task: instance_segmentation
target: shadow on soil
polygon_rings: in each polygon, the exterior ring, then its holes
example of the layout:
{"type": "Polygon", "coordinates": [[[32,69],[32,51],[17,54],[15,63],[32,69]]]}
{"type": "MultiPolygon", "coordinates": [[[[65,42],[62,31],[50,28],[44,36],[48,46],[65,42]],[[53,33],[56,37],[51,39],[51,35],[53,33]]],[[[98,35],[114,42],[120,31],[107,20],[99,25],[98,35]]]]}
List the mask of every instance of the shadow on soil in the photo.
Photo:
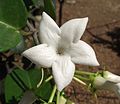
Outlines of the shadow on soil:
{"type": "Polygon", "coordinates": [[[94,37],[94,41],[93,39],[92,43],[96,43],[106,45],[109,49],[110,47],[113,51],[117,52],[117,54],[120,58],[120,27],[116,27],[111,31],[106,32],[106,35],[112,39],[110,40],[109,40],[102,38],[98,36],[92,35],[94,37]]]}

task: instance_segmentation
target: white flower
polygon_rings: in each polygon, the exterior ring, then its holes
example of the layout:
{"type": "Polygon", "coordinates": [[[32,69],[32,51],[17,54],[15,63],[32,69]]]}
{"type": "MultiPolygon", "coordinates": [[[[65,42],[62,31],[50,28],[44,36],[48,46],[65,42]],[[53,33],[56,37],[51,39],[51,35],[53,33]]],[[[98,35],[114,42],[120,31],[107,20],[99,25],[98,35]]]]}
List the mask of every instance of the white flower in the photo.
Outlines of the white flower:
{"type": "Polygon", "coordinates": [[[64,24],[59,28],[52,18],[49,16],[44,12],[43,12],[40,24],[39,37],[42,44],[36,46],[29,49],[24,52],[23,51],[23,56],[27,57],[30,60],[37,65],[48,68],[52,67],[52,73],[58,89],[60,91],[70,83],[73,77],[75,69],[75,64],[82,64],[89,65],[98,66],[99,64],[96,58],[94,50],[86,43],[78,39],[82,38],[81,37],[86,27],[88,20],[88,18],[77,19],[73,19],[69,21],[64,24]]]}
{"type": "Polygon", "coordinates": [[[107,71],[106,70],[103,74],[103,78],[102,76],[97,76],[94,81],[94,84],[96,88],[108,90],[114,91],[118,96],[120,99],[120,76],[119,76],[107,71]]]}

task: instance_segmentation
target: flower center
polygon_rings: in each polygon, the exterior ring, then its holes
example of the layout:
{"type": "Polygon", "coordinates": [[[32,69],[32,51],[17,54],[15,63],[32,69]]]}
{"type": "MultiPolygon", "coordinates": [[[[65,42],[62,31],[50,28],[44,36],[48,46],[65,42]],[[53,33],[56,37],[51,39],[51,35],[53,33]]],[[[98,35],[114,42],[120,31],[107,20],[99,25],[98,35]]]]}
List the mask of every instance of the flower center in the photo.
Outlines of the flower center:
{"type": "Polygon", "coordinates": [[[66,50],[62,47],[59,47],[57,51],[57,52],[59,55],[63,55],[65,51],[66,50]]]}

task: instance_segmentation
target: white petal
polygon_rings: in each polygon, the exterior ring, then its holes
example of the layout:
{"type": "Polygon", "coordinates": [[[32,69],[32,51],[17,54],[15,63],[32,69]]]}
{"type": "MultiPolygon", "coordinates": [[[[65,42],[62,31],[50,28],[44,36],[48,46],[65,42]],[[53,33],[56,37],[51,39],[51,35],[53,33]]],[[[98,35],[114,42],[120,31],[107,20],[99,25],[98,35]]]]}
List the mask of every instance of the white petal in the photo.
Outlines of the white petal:
{"type": "Polygon", "coordinates": [[[108,81],[104,78],[100,76],[96,76],[98,77],[95,77],[94,82],[94,86],[99,89],[109,90],[113,91],[113,88],[115,84],[112,82],[108,81]]]}
{"type": "Polygon", "coordinates": [[[118,83],[114,85],[113,89],[117,95],[120,100],[120,83],[118,83]]]}
{"type": "Polygon", "coordinates": [[[94,81],[94,85],[95,87],[100,89],[104,88],[106,81],[106,79],[102,78],[104,77],[98,76],[96,77],[95,77],[94,81]]]}
{"type": "Polygon", "coordinates": [[[42,18],[40,23],[39,38],[42,44],[43,43],[50,45],[54,47],[56,47],[59,39],[60,37],[61,36],[57,35],[61,33],[61,31],[57,25],[51,17],[44,12],[43,11],[42,18]]]}
{"type": "Polygon", "coordinates": [[[80,39],[84,32],[85,31],[88,20],[88,17],[84,18],[78,19],[74,19],[70,20],[64,24],[60,27],[61,31],[61,34],[60,34],[62,38],[71,42],[75,42],[74,43],[78,41],[80,39]]]}
{"type": "Polygon", "coordinates": [[[108,71],[105,71],[104,74],[105,79],[107,79],[109,81],[116,83],[120,83],[120,76],[114,74],[108,71]]]}
{"type": "Polygon", "coordinates": [[[118,83],[116,84],[110,81],[108,81],[104,78],[100,76],[97,76],[94,81],[94,85],[97,89],[101,89],[113,91],[116,93],[119,98],[120,98],[120,83],[118,83]]]}
{"type": "Polygon", "coordinates": [[[68,52],[71,56],[72,57],[72,61],[77,64],[81,64],[94,66],[98,66],[99,64],[96,58],[96,56],[94,50],[91,48],[93,47],[91,47],[86,43],[80,40],[76,43],[71,45],[70,51],[69,49],[68,52]]]}
{"type": "Polygon", "coordinates": [[[70,57],[68,56],[58,56],[58,59],[53,63],[52,68],[54,79],[59,91],[63,91],[61,90],[66,87],[72,80],[73,76],[74,76],[75,66],[71,61],[70,57]]]}
{"type": "Polygon", "coordinates": [[[56,58],[56,54],[54,49],[51,47],[49,47],[45,44],[40,44],[42,45],[38,45],[27,50],[22,53],[22,55],[29,59],[30,60],[34,63],[39,66],[46,67],[51,67],[52,65],[52,64],[56,58]]]}

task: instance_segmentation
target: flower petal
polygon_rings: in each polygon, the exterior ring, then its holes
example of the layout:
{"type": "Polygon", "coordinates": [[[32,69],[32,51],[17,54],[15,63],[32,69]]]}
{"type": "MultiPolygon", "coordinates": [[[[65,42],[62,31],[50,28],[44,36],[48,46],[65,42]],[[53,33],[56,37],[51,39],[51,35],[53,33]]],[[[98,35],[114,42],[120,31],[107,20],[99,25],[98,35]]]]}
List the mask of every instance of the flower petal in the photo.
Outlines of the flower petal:
{"type": "Polygon", "coordinates": [[[22,55],[29,59],[30,60],[34,63],[39,66],[47,67],[51,67],[52,65],[52,64],[56,58],[56,54],[54,49],[51,47],[49,47],[45,44],[40,44],[42,45],[38,45],[31,48],[23,52],[22,55]]]}
{"type": "MultiPolygon", "coordinates": [[[[106,87],[103,86],[106,86],[106,81],[107,83],[106,79],[102,78],[104,77],[98,76],[96,77],[95,77],[94,81],[94,85],[95,87],[101,89],[106,87]]],[[[108,86],[107,85],[107,87],[108,87],[108,86]]]]}
{"type": "Polygon", "coordinates": [[[71,61],[70,57],[68,56],[58,56],[57,60],[53,63],[52,68],[54,79],[58,88],[59,91],[63,91],[61,90],[66,87],[72,80],[73,76],[74,76],[75,66],[71,61]]]}
{"type": "Polygon", "coordinates": [[[39,38],[42,44],[43,43],[44,43],[54,47],[56,47],[59,39],[60,37],[58,34],[62,33],[61,32],[60,28],[59,28],[52,18],[44,12],[43,11],[42,18],[40,23],[39,38]]]}
{"type": "Polygon", "coordinates": [[[98,66],[99,64],[96,58],[96,56],[94,50],[91,48],[93,47],[91,47],[86,43],[80,40],[76,43],[71,45],[70,51],[69,49],[68,52],[71,56],[72,57],[72,61],[77,64],[82,64],[87,65],[98,66]]]}
{"type": "Polygon", "coordinates": [[[114,85],[113,89],[120,100],[120,83],[118,83],[114,85]]]}
{"type": "Polygon", "coordinates": [[[120,83],[120,76],[114,74],[108,71],[104,71],[104,76],[106,80],[116,83],[120,83]]]}
{"type": "Polygon", "coordinates": [[[120,83],[115,83],[117,84],[113,83],[115,82],[107,81],[108,80],[100,76],[97,76],[94,80],[94,85],[97,89],[101,89],[113,91],[116,93],[119,98],[120,98],[120,83]]]}
{"type": "Polygon", "coordinates": [[[94,82],[94,86],[98,89],[110,90],[113,91],[113,89],[115,86],[116,85],[112,82],[108,81],[104,78],[101,76],[97,76],[96,78],[95,76],[94,82]]]}
{"type": "Polygon", "coordinates": [[[70,20],[64,24],[60,27],[61,31],[61,34],[60,34],[62,38],[69,41],[70,42],[74,42],[75,43],[80,39],[84,32],[85,31],[88,20],[88,17],[84,18],[78,19],[74,19],[70,20]]]}

